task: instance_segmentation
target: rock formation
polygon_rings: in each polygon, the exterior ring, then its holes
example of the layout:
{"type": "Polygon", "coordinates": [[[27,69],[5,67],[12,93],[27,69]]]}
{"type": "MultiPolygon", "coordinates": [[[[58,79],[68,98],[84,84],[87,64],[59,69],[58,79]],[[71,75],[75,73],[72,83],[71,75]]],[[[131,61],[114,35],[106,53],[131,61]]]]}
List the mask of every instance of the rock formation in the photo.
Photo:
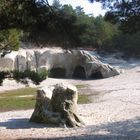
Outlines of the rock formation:
{"type": "Polygon", "coordinates": [[[2,58],[0,58],[0,70],[15,70],[23,71],[27,69],[38,71],[41,71],[45,69],[50,71],[51,77],[60,78],[86,78],[95,79],[106,78],[117,75],[120,73],[117,69],[107,64],[103,63],[97,59],[97,57],[92,55],[86,51],[80,50],[66,50],[68,51],[60,50],[58,51],[54,49],[42,50],[28,50],[22,49],[17,52],[10,52],[12,53],[6,55],[2,58]]]}
{"type": "Polygon", "coordinates": [[[52,87],[48,87],[42,88],[37,91],[36,102],[35,108],[33,113],[29,121],[41,123],[61,125],[71,127],[82,126],[83,124],[82,122],[77,115],[77,102],[78,96],[76,87],[71,85],[58,84],[52,87]]]}

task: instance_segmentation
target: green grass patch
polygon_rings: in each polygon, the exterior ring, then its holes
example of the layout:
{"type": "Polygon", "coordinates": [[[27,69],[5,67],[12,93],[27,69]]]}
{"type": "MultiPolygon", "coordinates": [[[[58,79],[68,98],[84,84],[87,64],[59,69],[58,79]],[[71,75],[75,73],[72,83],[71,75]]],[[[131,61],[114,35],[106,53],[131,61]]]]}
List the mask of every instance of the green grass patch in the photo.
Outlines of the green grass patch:
{"type": "Polygon", "coordinates": [[[27,109],[34,108],[35,104],[35,98],[31,97],[29,98],[12,98],[0,99],[0,112],[8,111],[17,110],[23,110],[27,109]]]}
{"type": "MultiPolygon", "coordinates": [[[[34,108],[36,100],[35,98],[36,94],[36,90],[38,89],[35,88],[23,88],[21,89],[6,91],[2,93],[0,93],[0,112],[10,111],[15,110],[24,110],[34,108]],[[28,96],[26,97],[19,97],[21,96],[28,96]],[[33,95],[32,97],[27,95],[33,95]]],[[[78,98],[78,104],[85,104],[90,102],[89,97],[90,96],[84,95],[79,95],[78,98]]]]}
{"type": "Polygon", "coordinates": [[[83,88],[88,87],[88,84],[78,84],[76,85],[75,85],[77,89],[79,89],[83,88]]]}
{"type": "Polygon", "coordinates": [[[89,95],[81,94],[82,89],[87,87],[90,85],[86,84],[78,84],[76,85],[75,85],[80,92],[80,94],[78,96],[78,104],[86,104],[91,102],[90,97],[89,95]]]}
{"type": "Polygon", "coordinates": [[[35,95],[36,93],[37,88],[22,88],[20,89],[13,90],[2,92],[4,93],[0,93],[0,97],[8,98],[11,97],[16,96],[29,95],[35,95]]]}
{"type": "Polygon", "coordinates": [[[78,104],[86,104],[91,102],[90,99],[91,98],[87,95],[81,94],[82,95],[78,95],[78,104]]]}
{"type": "Polygon", "coordinates": [[[16,110],[27,109],[34,108],[35,103],[36,89],[37,88],[24,88],[15,90],[7,91],[6,91],[2,93],[0,93],[0,112],[7,111],[16,110]],[[33,95],[33,97],[17,97],[20,96],[27,96],[25,95],[29,96],[27,95],[33,95]]]}

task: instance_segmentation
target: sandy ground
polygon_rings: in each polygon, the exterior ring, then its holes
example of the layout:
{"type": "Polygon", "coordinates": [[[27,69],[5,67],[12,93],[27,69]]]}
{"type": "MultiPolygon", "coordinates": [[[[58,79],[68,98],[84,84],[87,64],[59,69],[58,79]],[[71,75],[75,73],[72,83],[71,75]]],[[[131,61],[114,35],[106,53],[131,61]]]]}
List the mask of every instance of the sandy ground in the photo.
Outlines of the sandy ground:
{"type": "MultiPolygon", "coordinates": [[[[104,60],[120,68],[124,69],[124,71],[121,75],[110,78],[99,80],[83,80],[61,79],[48,79],[41,83],[41,86],[47,85],[51,85],[56,83],[63,82],[75,84],[87,84],[88,86],[82,89],[80,92],[91,95],[92,103],[88,104],[78,105],[78,109],[79,115],[84,122],[85,122],[85,126],[81,128],[62,128],[40,124],[33,123],[29,122],[29,119],[33,111],[33,110],[20,111],[16,111],[0,113],[0,139],[53,139],[51,140],[58,139],[77,139],[82,140],[80,139],[95,140],[140,140],[140,61],[132,61],[127,62],[123,60],[119,60],[115,59],[112,62],[112,58],[109,62],[109,58],[104,59],[104,60]]],[[[9,89],[21,87],[24,85],[19,85],[15,83],[9,83],[9,89]]],[[[3,87],[0,87],[0,91],[7,90],[6,87],[9,81],[6,81],[3,87]]]]}

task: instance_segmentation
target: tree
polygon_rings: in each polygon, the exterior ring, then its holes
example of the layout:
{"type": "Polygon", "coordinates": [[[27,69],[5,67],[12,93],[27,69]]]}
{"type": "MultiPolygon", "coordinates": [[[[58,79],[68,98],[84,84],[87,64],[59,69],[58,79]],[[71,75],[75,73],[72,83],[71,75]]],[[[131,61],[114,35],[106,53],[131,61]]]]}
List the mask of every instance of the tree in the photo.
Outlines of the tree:
{"type": "MultiPolygon", "coordinates": [[[[38,31],[42,32],[41,31],[45,28],[43,27],[47,27],[46,22],[47,24],[47,21],[51,20],[49,14],[52,9],[48,7],[48,4],[46,0],[29,0],[25,1],[15,0],[1,0],[0,3],[0,22],[1,42],[1,48],[6,49],[7,49],[7,46],[13,46],[13,43],[12,45],[10,40],[10,43],[6,37],[9,36],[11,36],[11,32],[13,32],[15,35],[14,38],[17,41],[19,41],[18,35],[15,34],[17,32],[16,31],[10,29],[22,30],[27,33],[28,31],[29,35],[31,32],[33,36],[34,33],[34,37],[35,39],[38,31]],[[4,38],[4,34],[6,34],[6,35],[5,40],[4,38]],[[17,38],[15,38],[15,36],[17,36],[17,38]],[[4,44],[3,43],[4,40],[4,44]]],[[[14,47],[10,47],[11,50],[14,47]]],[[[16,46],[17,48],[17,45],[16,46]]]]}
{"type": "Polygon", "coordinates": [[[111,38],[115,35],[116,31],[113,25],[105,21],[103,17],[102,16],[98,16],[97,18],[96,16],[94,23],[95,21],[95,28],[96,42],[96,47],[100,48],[101,47],[103,46],[104,42],[106,42],[108,40],[113,39],[111,38]]]}
{"type": "Polygon", "coordinates": [[[90,0],[91,2],[98,1],[96,2],[100,2],[104,5],[102,6],[108,10],[108,11],[105,16],[105,19],[112,22],[113,23],[118,23],[120,25],[120,29],[124,32],[128,33],[132,33],[139,32],[140,30],[140,0],[90,0]]]}
{"type": "MultiPolygon", "coordinates": [[[[1,0],[0,3],[0,38],[1,48],[6,48],[8,46],[9,49],[13,49],[13,46],[18,46],[19,38],[19,30],[22,30],[23,34],[22,41],[32,42],[36,42],[38,46],[40,45],[53,45],[65,47],[69,48],[72,47],[98,47],[102,46],[111,40],[117,33],[117,29],[118,25],[113,25],[110,23],[104,21],[104,17],[100,16],[96,18],[89,16],[85,14],[82,7],[78,7],[77,6],[75,10],[71,5],[61,5],[58,0],[54,1],[52,6],[50,6],[47,0],[29,0],[25,1],[13,0],[1,0]],[[10,40],[13,38],[13,41],[8,41],[10,40]]],[[[113,10],[116,12],[114,7],[111,8],[111,3],[107,0],[98,0],[103,2],[104,6],[110,6],[110,12],[113,12],[113,10]]],[[[125,23],[120,21],[122,20],[120,17],[119,24],[125,23]]],[[[117,0],[113,2],[113,6],[114,6],[117,0]]]]}
{"type": "Polygon", "coordinates": [[[77,6],[75,9],[75,10],[78,15],[82,15],[85,14],[84,10],[81,6],[77,6]]]}
{"type": "Polygon", "coordinates": [[[47,6],[49,5],[47,1],[48,0],[24,0],[26,1],[18,0],[1,0],[0,3],[0,21],[4,21],[0,23],[0,29],[15,28],[15,27],[17,28],[24,29],[24,30],[34,24],[39,20],[43,21],[42,20],[42,17],[44,13],[44,9],[45,9],[47,13],[50,10],[52,10],[51,7],[47,6]],[[47,10],[46,7],[49,7],[47,10]],[[5,21],[2,20],[4,19],[5,21]]]}
{"type": "Polygon", "coordinates": [[[21,32],[15,29],[7,29],[5,30],[1,30],[0,33],[0,50],[2,51],[3,50],[7,51],[12,50],[18,50],[19,46],[20,33],[21,32]]]}
{"type": "Polygon", "coordinates": [[[62,5],[61,5],[59,0],[54,0],[52,6],[56,8],[57,9],[61,9],[62,5]]]}

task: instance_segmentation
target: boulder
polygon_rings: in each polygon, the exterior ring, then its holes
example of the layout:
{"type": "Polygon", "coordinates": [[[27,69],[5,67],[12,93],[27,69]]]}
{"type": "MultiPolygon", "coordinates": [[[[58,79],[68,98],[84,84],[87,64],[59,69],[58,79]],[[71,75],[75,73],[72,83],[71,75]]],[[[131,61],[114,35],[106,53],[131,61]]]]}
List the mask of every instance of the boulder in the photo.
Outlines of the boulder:
{"type": "Polygon", "coordinates": [[[25,71],[27,69],[26,56],[27,55],[19,54],[18,54],[16,59],[17,63],[16,62],[17,66],[16,64],[16,69],[20,71],[25,71]]]}
{"type": "Polygon", "coordinates": [[[38,60],[36,60],[36,53],[32,50],[25,50],[21,49],[22,50],[19,50],[17,55],[16,58],[15,62],[16,61],[15,63],[16,65],[15,64],[15,69],[21,71],[30,70],[28,69],[36,71],[37,67],[37,64],[38,60]]]}
{"type": "Polygon", "coordinates": [[[77,114],[77,100],[78,98],[77,89],[76,87],[72,85],[62,84],[56,84],[55,86],[42,88],[37,91],[36,102],[35,108],[33,113],[30,119],[30,121],[35,122],[49,124],[55,124],[61,126],[74,127],[78,127],[83,125],[83,123],[79,118],[77,114]]]}
{"type": "Polygon", "coordinates": [[[39,49],[41,50],[33,49],[35,50],[31,49],[24,50],[26,49],[20,49],[18,52],[13,55],[13,51],[9,54],[5,55],[4,59],[0,57],[0,69],[12,70],[16,69],[20,71],[24,71],[24,70],[28,69],[40,72],[45,70],[49,70],[51,72],[50,75],[55,78],[71,78],[90,79],[95,79],[106,78],[121,74],[120,73],[120,71],[114,67],[113,67],[108,64],[101,62],[96,56],[91,54],[87,51],[81,50],[71,50],[51,49],[39,49]],[[15,56],[11,58],[11,56],[15,56]]]}
{"type": "Polygon", "coordinates": [[[13,51],[12,52],[7,54],[3,57],[0,56],[0,71],[10,71],[15,69],[15,63],[16,57],[18,53],[19,52],[13,51]]]}

